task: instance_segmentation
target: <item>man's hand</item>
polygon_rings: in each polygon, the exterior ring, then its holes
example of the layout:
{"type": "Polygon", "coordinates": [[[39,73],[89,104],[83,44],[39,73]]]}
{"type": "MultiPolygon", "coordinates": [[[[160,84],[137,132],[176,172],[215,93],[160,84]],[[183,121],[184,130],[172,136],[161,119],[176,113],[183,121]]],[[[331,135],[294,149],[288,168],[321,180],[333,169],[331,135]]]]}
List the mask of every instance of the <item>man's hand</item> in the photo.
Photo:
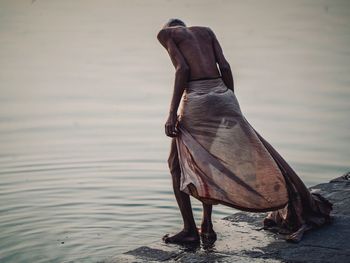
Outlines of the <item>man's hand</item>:
{"type": "Polygon", "coordinates": [[[176,114],[170,114],[165,124],[165,134],[169,137],[176,137],[178,135],[177,122],[177,118],[176,114]]]}

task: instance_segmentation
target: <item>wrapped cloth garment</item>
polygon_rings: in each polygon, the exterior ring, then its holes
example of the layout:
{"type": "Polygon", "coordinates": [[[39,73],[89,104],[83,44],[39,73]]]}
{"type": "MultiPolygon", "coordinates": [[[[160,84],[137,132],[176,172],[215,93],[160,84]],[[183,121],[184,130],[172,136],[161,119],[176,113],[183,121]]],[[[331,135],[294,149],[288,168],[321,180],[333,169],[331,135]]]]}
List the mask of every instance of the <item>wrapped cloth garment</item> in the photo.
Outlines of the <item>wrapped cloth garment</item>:
{"type": "Polygon", "coordinates": [[[204,80],[190,81],[182,97],[179,109],[178,124],[179,134],[176,138],[176,148],[181,171],[181,177],[180,190],[185,192],[208,204],[222,204],[242,210],[252,212],[275,211],[268,215],[268,220],[293,231],[305,223],[311,222],[317,225],[321,225],[329,221],[329,214],[331,210],[331,204],[319,195],[311,194],[303,183],[292,169],[270,144],[261,137],[248,122],[242,114],[239,104],[233,91],[227,88],[221,78],[204,80]]]}

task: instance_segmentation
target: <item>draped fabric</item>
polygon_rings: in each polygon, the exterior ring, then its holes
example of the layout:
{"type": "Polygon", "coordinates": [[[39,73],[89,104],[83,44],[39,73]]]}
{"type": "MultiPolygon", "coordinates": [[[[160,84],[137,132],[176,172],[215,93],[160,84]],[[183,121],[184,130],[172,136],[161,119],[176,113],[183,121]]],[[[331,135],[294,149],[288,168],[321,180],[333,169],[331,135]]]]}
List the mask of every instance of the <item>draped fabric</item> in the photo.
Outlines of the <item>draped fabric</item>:
{"type": "Polygon", "coordinates": [[[304,220],[305,210],[314,211],[311,216],[316,219],[318,214],[329,214],[330,208],[322,206],[325,201],[320,197],[311,194],[292,169],[276,151],[252,127],[242,114],[239,104],[233,91],[227,88],[222,79],[217,79],[190,81],[181,100],[179,111],[178,124],[179,134],[176,138],[176,142],[181,172],[181,190],[206,203],[215,204],[222,204],[246,211],[257,212],[279,210],[269,215],[269,219],[289,224],[288,218],[293,218],[293,222],[297,225],[304,220]]]}

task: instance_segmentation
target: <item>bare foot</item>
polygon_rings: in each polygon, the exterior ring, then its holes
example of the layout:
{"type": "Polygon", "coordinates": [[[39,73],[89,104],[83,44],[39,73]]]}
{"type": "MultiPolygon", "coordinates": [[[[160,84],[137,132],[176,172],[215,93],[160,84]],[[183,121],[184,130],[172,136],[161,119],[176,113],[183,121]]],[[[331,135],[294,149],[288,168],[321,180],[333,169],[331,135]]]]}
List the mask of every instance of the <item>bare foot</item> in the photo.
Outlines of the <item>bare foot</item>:
{"type": "Polygon", "coordinates": [[[178,233],[172,236],[170,236],[167,234],[163,237],[163,241],[166,243],[182,244],[191,243],[195,243],[200,241],[199,236],[197,231],[187,231],[183,230],[178,233]]]}
{"type": "Polygon", "coordinates": [[[202,223],[201,228],[199,230],[201,238],[202,236],[203,241],[206,241],[215,242],[217,238],[216,232],[213,230],[213,226],[212,223],[202,223]]]}
{"type": "Polygon", "coordinates": [[[305,224],[301,226],[297,231],[293,233],[288,236],[287,235],[286,241],[294,243],[296,243],[300,242],[305,232],[311,229],[311,228],[312,227],[305,224]]]}

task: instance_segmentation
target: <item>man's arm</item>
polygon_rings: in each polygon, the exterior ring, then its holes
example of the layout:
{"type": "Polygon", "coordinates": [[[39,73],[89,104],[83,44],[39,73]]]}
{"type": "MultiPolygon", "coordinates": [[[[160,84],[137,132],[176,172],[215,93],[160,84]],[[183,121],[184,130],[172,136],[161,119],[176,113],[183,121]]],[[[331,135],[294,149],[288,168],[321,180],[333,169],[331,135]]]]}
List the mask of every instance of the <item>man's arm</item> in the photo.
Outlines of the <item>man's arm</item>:
{"type": "Polygon", "coordinates": [[[170,30],[164,29],[158,33],[157,37],[161,44],[165,47],[168,52],[172,62],[176,70],[175,75],[174,89],[170,106],[169,115],[168,119],[165,125],[165,132],[167,136],[174,137],[177,135],[176,125],[177,117],[177,110],[188,79],[190,69],[187,63],[182,54],[171,37],[170,30]]]}
{"type": "Polygon", "coordinates": [[[208,30],[212,38],[213,47],[216,59],[217,64],[218,63],[221,74],[224,82],[227,87],[233,91],[234,91],[234,85],[232,73],[230,65],[224,56],[223,53],[222,49],[213,31],[209,28],[208,29],[208,30]]]}

